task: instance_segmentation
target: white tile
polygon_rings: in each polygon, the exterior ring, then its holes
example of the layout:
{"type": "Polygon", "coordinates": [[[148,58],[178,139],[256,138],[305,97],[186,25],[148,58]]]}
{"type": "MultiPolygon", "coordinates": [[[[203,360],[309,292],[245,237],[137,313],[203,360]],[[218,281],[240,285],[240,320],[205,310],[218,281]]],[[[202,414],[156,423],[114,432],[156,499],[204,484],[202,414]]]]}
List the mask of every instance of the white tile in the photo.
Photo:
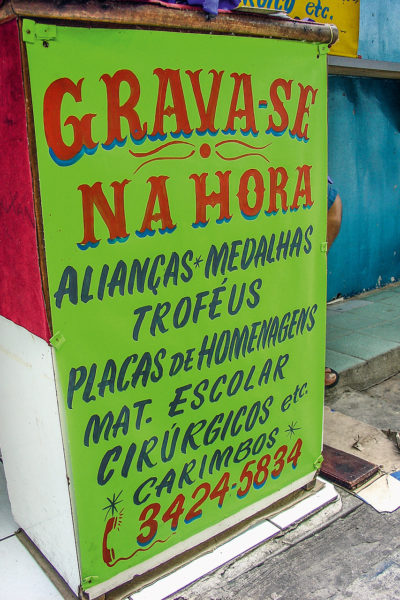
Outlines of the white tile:
{"type": "Polygon", "coordinates": [[[13,600],[63,600],[62,597],[33,558],[15,536],[0,542],[1,587],[1,597],[13,600]]]}
{"type": "Polygon", "coordinates": [[[324,487],[320,490],[289,508],[269,519],[272,523],[282,529],[286,529],[293,524],[304,519],[338,498],[338,494],[333,485],[320,479],[324,483],[324,487]]]}
{"type": "Polygon", "coordinates": [[[279,533],[279,529],[268,521],[264,521],[222,545],[212,553],[216,560],[217,558],[220,566],[221,565],[251,549],[279,533]]]}
{"type": "Polygon", "coordinates": [[[206,555],[194,560],[187,565],[178,569],[174,572],[140,591],[129,596],[129,600],[161,600],[183,588],[226,563],[272,537],[280,531],[277,527],[266,521],[237,536],[206,555]]]}
{"type": "Polygon", "coordinates": [[[9,501],[4,471],[4,466],[0,461],[0,540],[13,534],[18,529],[18,525],[15,522],[12,516],[10,503],[9,501]]]}
{"type": "Polygon", "coordinates": [[[384,475],[361,491],[356,495],[361,499],[369,504],[379,512],[393,512],[400,507],[400,481],[396,478],[389,475],[384,475]]]}
{"type": "Polygon", "coordinates": [[[64,452],[62,439],[51,348],[45,341],[0,315],[0,370],[1,390],[0,413],[0,442],[7,480],[8,492],[15,520],[70,586],[77,592],[80,581],[64,452]]]}
{"type": "Polygon", "coordinates": [[[149,586],[130,596],[128,600],[162,600],[233,559],[250,550],[259,544],[269,539],[292,524],[305,518],[337,499],[338,495],[333,485],[318,478],[325,485],[319,491],[270,519],[262,522],[252,528],[220,546],[208,554],[195,560],[149,586]]]}

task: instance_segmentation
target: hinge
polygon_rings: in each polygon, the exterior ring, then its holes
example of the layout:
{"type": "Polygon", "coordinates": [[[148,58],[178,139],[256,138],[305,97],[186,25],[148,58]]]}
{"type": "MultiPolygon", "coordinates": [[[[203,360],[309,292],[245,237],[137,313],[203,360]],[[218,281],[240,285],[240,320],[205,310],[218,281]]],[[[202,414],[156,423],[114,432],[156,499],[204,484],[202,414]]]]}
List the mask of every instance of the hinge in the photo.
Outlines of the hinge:
{"type": "Polygon", "coordinates": [[[314,468],[318,470],[321,466],[324,460],[323,456],[321,454],[314,462],[313,464],[314,468]]]}
{"type": "Polygon", "coordinates": [[[57,350],[61,348],[61,346],[66,342],[65,338],[62,334],[62,333],[58,331],[54,334],[50,340],[50,344],[57,350]]]}
{"type": "Polygon", "coordinates": [[[329,51],[329,45],[327,44],[319,44],[318,47],[318,52],[317,57],[319,58],[320,56],[327,55],[329,51]]]}
{"type": "Polygon", "coordinates": [[[323,253],[327,253],[328,247],[327,241],[320,243],[320,251],[323,253]]]}
{"type": "Polygon", "coordinates": [[[92,576],[88,576],[83,578],[82,581],[83,584],[92,584],[95,580],[99,579],[99,576],[95,576],[96,575],[92,576]]]}
{"type": "Polygon", "coordinates": [[[56,25],[36,23],[35,21],[28,19],[24,19],[23,24],[23,40],[25,43],[48,42],[56,39],[56,34],[57,32],[56,25]]]}

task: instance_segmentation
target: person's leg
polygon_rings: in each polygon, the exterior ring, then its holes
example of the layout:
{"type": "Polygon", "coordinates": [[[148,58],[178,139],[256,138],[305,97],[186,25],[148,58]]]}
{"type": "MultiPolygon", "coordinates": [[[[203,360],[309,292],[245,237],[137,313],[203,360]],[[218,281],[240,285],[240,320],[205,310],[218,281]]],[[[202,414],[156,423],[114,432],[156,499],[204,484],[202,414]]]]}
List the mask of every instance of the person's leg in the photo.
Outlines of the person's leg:
{"type": "Polygon", "coordinates": [[[341,224],[342,218],[342,201],[338,193],[331,207],[329,208],[327,216],[327,235],[328,251],[336,238],[339,232],[341,224]]]}
{"type": "Polygon", "coordinates": [[[325,370],[325,388],[331,388],[335,386],[338,382],[339,378],[339,374],[334,370],[332,368],[326,367],[325,370]]]}
{"type": "MultiPolygon", "coordinates": [[[[328,251],[339,233],[342,217],[342,204],[340,196],[336,194],[335,200],[328,210],[327,219],[327,235],[328,251]]],[[[328,388],[334,387],[338,383],[339,377],[338,373],[329,367],[325,367],[325,387],[328,388]]]]}

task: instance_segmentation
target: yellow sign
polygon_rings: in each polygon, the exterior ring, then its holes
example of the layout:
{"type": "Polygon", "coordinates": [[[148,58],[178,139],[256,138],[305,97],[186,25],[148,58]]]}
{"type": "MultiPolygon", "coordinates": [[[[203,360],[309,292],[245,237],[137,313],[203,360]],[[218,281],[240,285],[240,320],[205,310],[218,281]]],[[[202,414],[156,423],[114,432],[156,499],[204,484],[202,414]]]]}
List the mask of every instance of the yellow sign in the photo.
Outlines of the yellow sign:
{"type": "Polygon", "coordinates": [[[241,0],[239,7],[254,9],[262,9],[284,11],[292,18],[305,19],[311,19],[317,22],[331,24],[335,24],[339,31],[339,40],[334,44],[330,50],[330,54],[351,57],[357,57],[358,49],[359,21],[359,16],[360,0],[246,0],[241,0]]]}

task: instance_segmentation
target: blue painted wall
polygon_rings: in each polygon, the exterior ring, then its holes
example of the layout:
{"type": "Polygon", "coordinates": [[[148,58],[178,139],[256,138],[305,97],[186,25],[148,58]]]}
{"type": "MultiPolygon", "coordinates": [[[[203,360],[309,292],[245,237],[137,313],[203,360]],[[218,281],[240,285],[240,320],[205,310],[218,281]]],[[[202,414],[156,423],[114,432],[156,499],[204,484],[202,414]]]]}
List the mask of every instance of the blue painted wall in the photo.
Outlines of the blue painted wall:
{"type": "Polygon", "coordinates": [[[396,62],[400,62],[400,37],[398,31],[398,26],[400,22],[400,0],[360,0],[360,20],[359,43],[359,54],[364,59],[396,62]]]}
{"type": "Polygon", "coordinates": [[[328,300],[340,296],[350,296],[400,279],[400,80],[329,76],[328,112],[329,142],[328,156],[329,172],[343,200],[343,218],[341,230],[329,253],[328,260],[328,300]]]}
{"type": "MultiPolygon", "coordinates": [[[[329,76],[328,112],[329,139],[328,143],[329,171],[342,198],[343,204],[343,215],[342,228],[328,255],[328,300],[340,296],[350,296],[400,279],[400,80],[329,76]]],[[[395,62],[400,62],[400,36],[397,31],[400,20],[400,0],[360,0],[359,55],[364,59],[395,62]]]]}

